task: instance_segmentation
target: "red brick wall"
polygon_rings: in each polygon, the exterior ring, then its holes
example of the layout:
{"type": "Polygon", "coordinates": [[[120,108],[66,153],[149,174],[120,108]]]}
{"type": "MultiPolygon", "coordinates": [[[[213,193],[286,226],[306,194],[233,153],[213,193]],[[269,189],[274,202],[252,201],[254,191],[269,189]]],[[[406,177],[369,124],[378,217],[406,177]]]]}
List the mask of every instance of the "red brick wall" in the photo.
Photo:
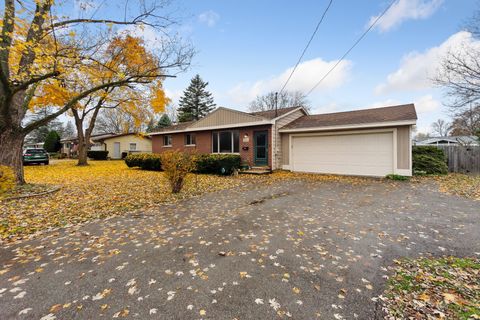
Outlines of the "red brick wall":
{"type": "MultiPolygon", "coordinates": [[[[172,147],[163,147],[163,135],[156,135],[152,136],[152,149],[154,153],[161,153],[170,150],[179,150],[181,151],[194,150],[199,153],[211,153],[212,147],[212,130],[207,131],[199,131],[193,132],[196,136],[196,146],[185,146],[185,133],[179,133],[171,134],[172,138],[172,147]]],[[[240,142],[239,146],[240,148],[240,155],[243,160],[247,161],[249,165],[253,166],[253,160],[254,156],[253,147],[253,137],[254,131],[261,131],[268,130],[268,163],[271,168],[272,160],[271,125],[263,125],[265,126],[260,126],[237,128],[234,130],[239,130],[240,142]],[[243,140],[245,134],[248,134],[249,142],[244,144],[243,140]],[[242,147],[248,147],[248,150],[243,150],[242,147]]]]}
{"type": "Polygon", "coordinates": [[[268,130],[268,164],[271,168],[272,162],[272,152],[271,125],[266,126],[260,126],[240,128],[239,130],[240,136],[240,155],[243,161],[247,161],[250,166],[254,166],[254,149],[253,151],[254,140],[253,142],[254,131],[263,131],[268,130]],[[249,139],[249,143],[244,143],[243,140],[245,134],[248,134],[249,139]],[[248,150],[243,150],[243,147],[248,147],[248,150]]]}
{"type": "Polygon", "coordinates": [[[200,153],[210,153],[212,144],[212,135],[211,131],[202,131],[198,132],[194,132],[196,139],[196,146],[185,146],[185,133],[179,133],[171,134],[172,138],[172,147],[167,147],[163,146],[163,135],[158,135],[152,136],[152,151],[155,153],[161,153],[165,151],[172,150],[178,150],[182,151],[189,150],[194,150],[200,153]]]}

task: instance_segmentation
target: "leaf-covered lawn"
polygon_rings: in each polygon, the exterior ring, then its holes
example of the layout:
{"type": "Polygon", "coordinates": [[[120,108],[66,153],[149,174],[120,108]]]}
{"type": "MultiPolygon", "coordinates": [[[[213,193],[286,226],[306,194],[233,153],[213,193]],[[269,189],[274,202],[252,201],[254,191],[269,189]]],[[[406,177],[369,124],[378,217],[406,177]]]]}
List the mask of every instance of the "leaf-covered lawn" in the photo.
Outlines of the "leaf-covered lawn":
{"type": "Polygon", "coordinates": [[[475,176],[462,174],[450,174],[446,176],[440,176],[436,178],[440,185],[440,191],[461,196],[478,200],[480,200],[480,175],[475,176]]]}
{"type": "Polygon", "coordinates": [[[387,313],[387,319],[480,319],[480,259],[474,259],[449,257],[440,259],[424,258],[416,260],[408,260],[396,261],[395,275],[390,279],[384,297],[385,309],[387,313]]]}
{"type": "Polygon", "coordinates": [[[162,172],[144,171],[127,167],[123,161],[90,161],[90,165],[85,167],[77,167],[75,161],[69,160],[55,162],[47,166],[25,166],[25,176],[28,183],[37,184],[43,184],[62,187],[58,192],[45,196],[14,200],[0,202],[0,241],[10,241],[45,229],[79,223],[98,218],[103,218],[128,212],[137,209],[146,209],[154,207],[161,203],[170,202],[195,195],[232,187],[240,184],[242,180],[231,177],[222,177],[210,175],[190,175],[182,192],[177,195],[171,195],[168,183],[162,172]]]}

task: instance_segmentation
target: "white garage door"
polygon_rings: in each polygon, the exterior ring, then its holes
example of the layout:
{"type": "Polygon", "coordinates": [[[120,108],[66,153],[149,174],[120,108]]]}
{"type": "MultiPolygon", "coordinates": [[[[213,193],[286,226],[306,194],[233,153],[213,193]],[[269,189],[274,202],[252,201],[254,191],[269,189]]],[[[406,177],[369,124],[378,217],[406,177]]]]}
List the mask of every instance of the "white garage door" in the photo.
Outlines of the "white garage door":
{"type": "Polygon", "coordinates": [[[393,172],[393,132],[384,132],[380,133],[354,134],[310,136],[292,136],[292,159],[293,171],[336,174],[353,175],[378,176],[384,176],[393,172]]]}

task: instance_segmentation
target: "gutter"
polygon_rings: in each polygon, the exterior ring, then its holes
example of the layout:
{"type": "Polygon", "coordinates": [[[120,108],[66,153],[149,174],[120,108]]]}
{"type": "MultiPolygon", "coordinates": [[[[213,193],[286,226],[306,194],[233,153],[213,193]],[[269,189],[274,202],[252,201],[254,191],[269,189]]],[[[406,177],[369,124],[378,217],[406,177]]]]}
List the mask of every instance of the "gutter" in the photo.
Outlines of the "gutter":
{"type": "Polygon", "coordinates": [[[287,129],[279,129],[279,132],[285,133],[294,132],[300,132],[321,131],[325,131],[347,129],[358,129],[367,128],[388,127],[397,126],[412,125],[416,125],[416,120],[406,120],[402,121],[379,122],[373,123],[356,124],[342,125],[328,126],[312,127],[308,127],[287,129]]]}

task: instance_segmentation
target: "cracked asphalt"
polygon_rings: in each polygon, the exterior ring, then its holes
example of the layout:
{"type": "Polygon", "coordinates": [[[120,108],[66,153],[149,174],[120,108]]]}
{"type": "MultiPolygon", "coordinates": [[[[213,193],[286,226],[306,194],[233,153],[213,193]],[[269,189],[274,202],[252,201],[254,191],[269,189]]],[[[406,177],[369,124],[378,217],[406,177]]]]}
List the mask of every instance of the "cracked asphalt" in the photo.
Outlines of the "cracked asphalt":
{"type": "Polygon", "coordinates": [[[31,240],[2,247],[0,251],[0,319],[95,319],[124,318],[157,319],[381,319],[382,311],[377,297],[383,292],[394,258],[407,257],[454,255],[462,257],[480,255],[480,202],[439,193],[435,185],[367,180],[363,182],[285,180],[267,184],[253,182],[247,186],[208,194],[173,204],[160,206],[156,211],[141,212],[50,232],[31,240]]]}

